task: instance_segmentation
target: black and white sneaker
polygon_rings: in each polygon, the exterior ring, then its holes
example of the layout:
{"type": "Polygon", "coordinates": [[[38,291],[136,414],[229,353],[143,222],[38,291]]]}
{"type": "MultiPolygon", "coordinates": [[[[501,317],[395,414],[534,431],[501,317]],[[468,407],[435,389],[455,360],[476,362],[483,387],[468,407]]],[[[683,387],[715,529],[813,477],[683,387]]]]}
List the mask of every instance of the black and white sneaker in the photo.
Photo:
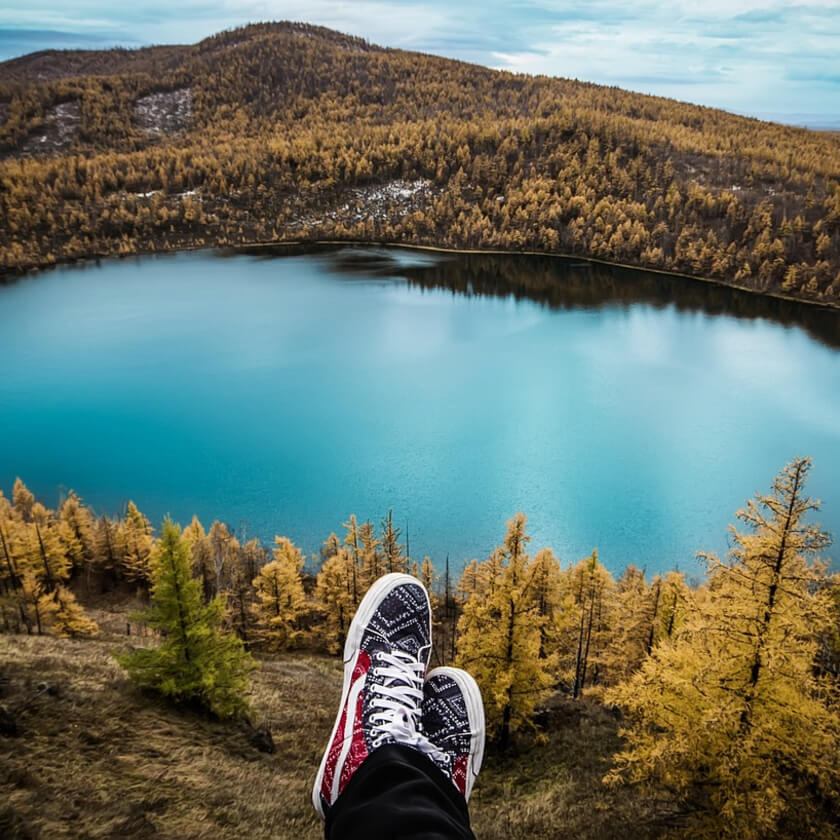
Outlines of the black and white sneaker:
{"type": "Polygon", "coordinates": [[[425,735],[440,752],[429,756],[468,801],[482,764],[485,738],[485,717],[480,691],[474,679],[464,670],[448,667],[439,667],[429,672],[426,678],[422,708],[422,724],[425,735]]]}
{"type": "Polygon", "coordinates": [[[337,717],[313,787],[312,801],[316,812],[323,819],[357,769],[372,751],[385,744],[396,743],[412,747],[440,760],[440,753],[420,732],[421,705],[423,700],[423,682],[431,651],[431,610],[428,594],[420,581],[406,574],[392,573],[379,578],[369,589],[359,606],[349,629],[344,652],[344,685],[337,717]]]}

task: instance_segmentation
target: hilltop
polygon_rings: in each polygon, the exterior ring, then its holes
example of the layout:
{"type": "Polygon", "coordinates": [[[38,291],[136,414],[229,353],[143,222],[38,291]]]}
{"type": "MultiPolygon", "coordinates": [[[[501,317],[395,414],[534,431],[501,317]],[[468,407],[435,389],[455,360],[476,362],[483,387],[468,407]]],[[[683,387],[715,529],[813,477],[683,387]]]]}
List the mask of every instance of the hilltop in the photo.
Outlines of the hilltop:
{"type": "Polygon", "coordinates": [[[0,229],[0,270],[14,272],[83,257],[218,245],[332,239],[381,241],[463,248],[570,254],[706,278],[764,293],[840,306],[840,141],[836,135],[753,120],[712,109],[566,79],[517,75],[433,56],[378,47],[358,38],[303,24],[270,23],[224,32],[194,45],[106,51],[43,51],[0,64],[0,206],[6,221],[0,229]]]}

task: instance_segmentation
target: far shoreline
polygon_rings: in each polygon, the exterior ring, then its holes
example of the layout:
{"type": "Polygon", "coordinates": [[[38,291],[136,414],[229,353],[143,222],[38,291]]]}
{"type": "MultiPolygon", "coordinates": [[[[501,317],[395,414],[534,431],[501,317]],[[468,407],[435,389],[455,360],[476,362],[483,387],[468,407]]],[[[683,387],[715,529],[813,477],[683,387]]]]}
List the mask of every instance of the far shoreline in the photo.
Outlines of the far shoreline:
{"type": "Polygon", "coordinates": [[[776,291],[761,291],[725,280],[606,260],[585,255],[533,250],[458,248],[435,245],[382,240],[305,238],[301,239],[262,240],[218,244],[182,245],[157,249],[141,249],[125,253],[104,253],[72,258],[58,259],[53,262],[38,264],[22,270],[0,271],[0,285],[7,285],[27,277],[54,269],[111,259],[122,259],[203,251],[259,249],[302,249],[324,247],[372,247],[395,248],[441,254],[514,257],[523,256],[578,261],[638,272],[691,281],[746,293],[758,298],[767,298],[810,307],[814,309],[840,313],[840,304],[787,295],[776,291]]]}

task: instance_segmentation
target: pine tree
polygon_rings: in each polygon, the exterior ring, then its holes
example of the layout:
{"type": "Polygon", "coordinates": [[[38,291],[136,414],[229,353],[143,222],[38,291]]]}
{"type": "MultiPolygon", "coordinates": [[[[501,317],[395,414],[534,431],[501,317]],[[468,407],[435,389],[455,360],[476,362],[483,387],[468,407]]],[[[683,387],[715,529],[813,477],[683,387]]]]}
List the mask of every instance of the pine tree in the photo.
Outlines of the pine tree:
{"type": "Polygon", "coordinates": [[[742,837],[749,840],[773,836],[836,837],[840,816],[840,767],[836,748],[840,740],[840,714],[824,698],[836,695],[837,684],[828,677],[820,677],[814,666],[819,634],[832,620],[825,569],[815,556],[829,543],[826,535],[803,518],[818,505],[804,495],[810,459],[797,459],[786,466],[773,483],[771,493],[752,500],[737,514],[749,530],[732,530],[733,546],[725,563],[708,554],[708,591],[675,639],[663,639],[636,675],[610,693],[608,699],[619,704],[627,714],[626,746],[608,780],[626,779],[670,788],[694,815],[693,837],[742,837]]]}
{"type": "Polygon", "coordinates": [[[274,559],[263,567],[253,581],[257,596],[256,610],[262,641],[273,650],[288,648],[300,639],[302,632],[299,623],[306,607],[306,598],[300,574],[304,564],[302,553],[291,541],[284,537],[275,537],[276,546],[273,551],[274,559]]]}
{"type": "Polygon", "coordinates": [[[498,740],[502,748],[507,747],[511,733],[533,725],[532,719],[537,704],[545,695],[550,685],[554,662],[549,658],[540,658],[541,622],[530,594],[532,571],[525,549],[529,538],[525,532],[526,519],[520,512],[508,522],[504,544],[493,551],[489,559],[476,568],[477,585],[465,602],[458,629],[457,663],[473,675],[481,689],[486,711],[488,736],[498,740]]]}
{"type": "Polygon", "coordinates": [[[191,575],[188,543],[182,539],[179,527],[167,518],[163,524],[161,535],[152,556],[152,604],[138,619],[165,634],[161,644],[155,648],[136,650],[118,657],[118,661],[141,687],[151,689],[177,702],[197,703],[219,717],[228,717],[244,714],[249,706],[244,695],[249,684],[248,673],[255,666],[235,634],[224,632],[222,627],[224,607],[219,598],[203,604],[200,582],[191,575]]]}

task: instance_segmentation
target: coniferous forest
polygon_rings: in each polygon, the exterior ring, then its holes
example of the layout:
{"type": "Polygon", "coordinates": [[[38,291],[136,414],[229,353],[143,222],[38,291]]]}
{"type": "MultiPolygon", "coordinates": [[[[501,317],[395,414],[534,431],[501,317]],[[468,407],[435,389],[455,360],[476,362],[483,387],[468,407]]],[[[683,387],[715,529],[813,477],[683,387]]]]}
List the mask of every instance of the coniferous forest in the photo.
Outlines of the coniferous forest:
{"type": "MultiPolygon", "coordinates": [[[[369,585],[386,571],[408,571],[423,581],[432,595],[435,645],[432,664],[454,663],[471,671],[481,687],[500,785],[517,759],[535,773],[542,753],[585,712],[589,723],[575,749],[608,751],[587,772],[595,809],[615,808],[614,831],[584,836],[624,836],[623,819],[635,823],[634,836],[729,837],[839,837],[840,814],[840,576],[831,573],[824,556],[831,537],[810,521],[820,505],[806,494],[810,459],[787,463],[769,488],[737,511],[727,558],[705,555],[706,580],[689,580],[677,570],[651,577],[630,564],[617,578],[599,562],[597,549],[584,559],[558,558],[549,547],[532,552],[524,514],[513,515],[498,547],[487,557],[456,568],[410,557],[391,511],[377,524],[350,516],[339,534],[331,533],[309,565],[293,542],[279,535],[269,549],[254,539],[242,542],[219,520],[206,529],[195,517],[183,530],[167,518],[158,534],[133,502],[117,517],[97,516],[71,491],[50,511],[17,479],[10,499],[0,493],[0,622],[6,634],[65,637],[89,646],[100,632],[93,615],[114,624],[108,606],[130,596],[141,608],[108,632],[117,662],[155,704],[160,696],[221,719],[245,720],[247,728],[267,689],[248,689],[253,674],[299,657],[339,654],[353,613],[369,585]],[[593,714],[617,720],[617,732],[598,731],[593,714]],[[615,804],[630,796],[647,803],[641,812],[615,804]]],[[[540,819],[512,799],[505,812],[518,814],[517,830],[543,832],[569,824],[570,815],[540,819]]],[[[33,724],[26,705],[2,709],[3,732],[33,724]]],[[[565,754],[555,759],[544,795],[561,797],[558,770],[574,759],[565,754]]],[[[275,733],[296,743],[295,733],[275,733]]]]}
{"type": "Polygon", "coordinates": [[[356,38],[302,24],[258,24],[220,34],[193,46],[95,52],[47,51],[0,63],[0,270],[12,273],[80,258],[205,246],[332,239],[397,242],[457,248],[530,251],[575,255],[706,278],[760,292],[831,304],[840,304],[840,140],[835,134],[766,123],[699,106],[569,80],[515,75],[435,57],[376,47],[356,38]]]}

